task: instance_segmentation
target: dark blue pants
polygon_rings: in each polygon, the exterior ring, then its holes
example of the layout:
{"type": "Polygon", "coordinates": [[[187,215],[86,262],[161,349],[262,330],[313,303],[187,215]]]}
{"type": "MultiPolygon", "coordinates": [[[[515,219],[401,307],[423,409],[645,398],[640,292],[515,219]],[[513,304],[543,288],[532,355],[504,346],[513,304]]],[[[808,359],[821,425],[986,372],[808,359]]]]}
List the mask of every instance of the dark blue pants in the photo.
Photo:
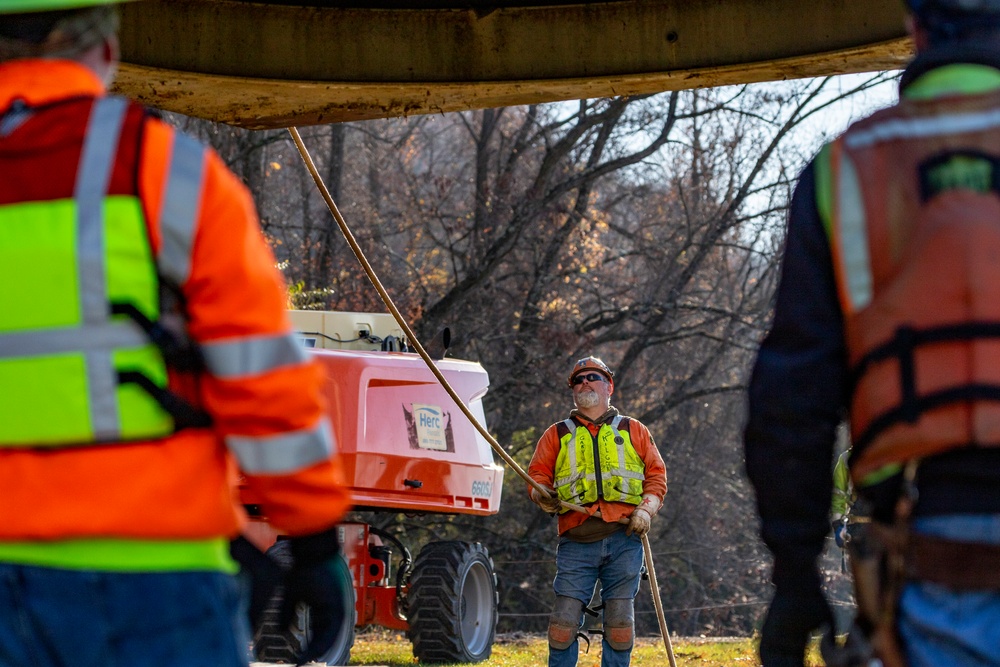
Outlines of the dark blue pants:
{"type": "MultiPolygon", "coordinates": [[[[992,590],[955,591],[936,584],[910,582],[904,587],[899,604],[899,628],[908,665],[914,667],[1000,667],[1000,592],[992,590]]],[[[920,533],[958,541],[1000,544],[1000,515],[945,515],[919,518],[914,521],[913,530],[920,533]]]]}
{"type": "Polygon", "coordinates": [[[233,576],[218,572],[116,573],[65,570],[5,564],[0,564],[0,667],[247,667],[249,633],[237,583],[233,576]]]}

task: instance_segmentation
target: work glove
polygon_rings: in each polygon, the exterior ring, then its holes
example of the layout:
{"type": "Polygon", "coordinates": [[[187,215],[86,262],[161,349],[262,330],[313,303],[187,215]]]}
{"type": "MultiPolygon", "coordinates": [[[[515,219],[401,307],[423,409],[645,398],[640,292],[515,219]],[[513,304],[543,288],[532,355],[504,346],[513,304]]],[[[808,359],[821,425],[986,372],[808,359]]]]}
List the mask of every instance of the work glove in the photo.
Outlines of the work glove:
{"type": "Polygon", "coordinates": [[[630,536],[634,534],[641,538],[648,532],[651,524],[652,516],[656,514],[661,505],[659,498],[650,494],[646,494],[643,498],[641,503],[635,508],[630,516],[628,525],[626,529],[626,534],[630,536]]]}
{"type": "Polygon", "coordinates": [[[230,555],[240,566],[239,578],[249,587],[250,595],[248,613],[251,633],[255,633],[262,616],[277,588],[283,582],[283,571],[277,563],[244,537],[240,536],[230,542],[230,555]]]}
{"type": "Polygon", "coordinates": [[[825,624],[834,625],[832,612],[821,591],[818,573],[814,565],[810,564],[805,571],[783,576],[776,562],[774,579],[777,587],[762,630],[759,651],[763,667],[804,667],[804,655],[811,633],[825,624]]]}
{"type": "Polygon", "coordinates": [[[557,512],[560,508],[559,499],[555,490],[549,487],[543,485],[543,487],[549,494],[548,499],[536,488],[532,486],[530,494],[531,500],[541,507],[544,511],[551,514],[557,512]]]}
{"type": "Polygon", "coordinates": [[[648,512],[641,507],[637,507],[632,513],[630,517],[629,523],[626,529],[626,534],[630,536],[634,534],[641,538],[648,532],[651,522],[651,517],[648,512]]]}
{"type": "Polygon", "coordinates": [[[327,653],[334,644],[349,612],[343,605],[347,586],[353,586],[352,582],[344,579],[345,569],[338,566],[340,549],[335,527],[323,532],[289,539],[293,563],[285,578],[284,596],[278,619],[281,627],[288,627],[295,617],[297,604],[303,603],[309,606],[310,631],[308,642],[296,660],[298,666],[316,660],[327,653]]]}

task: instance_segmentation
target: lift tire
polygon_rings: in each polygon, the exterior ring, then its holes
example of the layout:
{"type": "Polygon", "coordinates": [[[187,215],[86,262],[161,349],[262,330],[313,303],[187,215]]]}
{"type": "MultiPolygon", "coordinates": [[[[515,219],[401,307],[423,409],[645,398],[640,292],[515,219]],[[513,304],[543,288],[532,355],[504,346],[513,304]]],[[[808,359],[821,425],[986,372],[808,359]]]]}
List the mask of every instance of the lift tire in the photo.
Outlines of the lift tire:
{"type": "MultiPolygon", "coordinates": [[[[253,652],[255,659],[262,662],[283,663],[294,663],[297,656],[306,640],[309,624],[309,607],[303,603],[298,606],[291,628],[281,628],[277,622],[284,591],[282,587],[278,587],[263,615],[263,619],[254,638],[253,652]]],[[[352,585],[345,594],[342,603],[349,612],[345,615],[344,625],[334,645],[318,662],[330,665],[347,665],[354,642],[356,616],[355,599],[355,592],[352,585]]],[[[291,568],[292,559],[288,543],[280,540],[268,550],[267,554],[275,560],[283,569],[291,568]]],[[[348,580],[352,580],[347,565],[342,556],[338,555],[338,566],[344,568],[344,573],[348,580]]]]}
{"type": "Polygon", "coordinates": [[[494,565],[486,548],[482,544],[456,541],[430,543],[422,549],[414,564],[407,595],[409,628],[408,635],[412,643],[414,656],[422,663],[472,663],[487,660],[491,654],[498,616],[498,592],[494,565]]]}

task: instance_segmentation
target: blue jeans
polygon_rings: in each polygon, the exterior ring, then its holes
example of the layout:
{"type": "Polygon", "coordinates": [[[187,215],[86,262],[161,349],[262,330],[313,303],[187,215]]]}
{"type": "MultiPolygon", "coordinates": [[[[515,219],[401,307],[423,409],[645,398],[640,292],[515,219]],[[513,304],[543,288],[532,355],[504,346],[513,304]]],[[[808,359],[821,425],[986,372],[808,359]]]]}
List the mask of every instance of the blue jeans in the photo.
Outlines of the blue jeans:
{"type": "MultiPolygon", "coordinates": [[[[614,599],[633,599],[637,595],[643,558],[643,549],[641,539],[635,535],[627,536],[622,529],[601,541],[584,544],[560,538],[557,553],[557,572],[554,582],[555,595],[575,598],[586,604],[590,602],[597,580],[601,581],[601,597],[603,601],[614,599]]],[[[573,667],[577,664],[579,648],[578,640],[574,640],[573,644],[564,650],[549,649],[549,667],[573,667]]],[[[602,667],[628,667],[631,651],[616,651],[602,638],[602,667]]],[[[580,625],[584,621],[581,614],[580,625]]]]}
{"type": "Polygon", "coordinates": [[[0,667],[246,667],[249,630],[235,577],[217,572],[121,573],[65,570],[6,564],[0,564],[0,667]]]}
{"type": "MultiPolygon", "coordinates": [[[[904,586],[899,605],[899,629],[909,667],[949,666],[954,667],[1000,667],[1000,591],[954,592],[942,586],[930,583],[912,583],[904,586]]],[[[948,515],[915,519],[913,527],[915,532],[956,540],[1000,544],[1000,515],[948,515]]]]}

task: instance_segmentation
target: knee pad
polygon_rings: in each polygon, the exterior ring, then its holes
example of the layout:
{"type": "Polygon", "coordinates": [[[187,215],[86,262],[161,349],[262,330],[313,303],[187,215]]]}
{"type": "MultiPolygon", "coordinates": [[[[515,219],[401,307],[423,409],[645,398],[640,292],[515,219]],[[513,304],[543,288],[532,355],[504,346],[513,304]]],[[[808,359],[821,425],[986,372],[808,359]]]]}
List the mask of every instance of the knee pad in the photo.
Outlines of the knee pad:
{"type": "Polygon", "coordinates": [[[604,637],[612,649],[619,651],[627,651],[632,649],[634,641],[634,603],[632,599],[614,599],[605,601],[604,612],[604,637]]]}
{"type": "Polygon", "coordinates": [[[574,598],[563,596],[557,596],[554,608],[550,616],[548,631],[548,639],[551,649],[564,650],[570,647],[575,640],[580,627],[584,603],[574,598]]]}

